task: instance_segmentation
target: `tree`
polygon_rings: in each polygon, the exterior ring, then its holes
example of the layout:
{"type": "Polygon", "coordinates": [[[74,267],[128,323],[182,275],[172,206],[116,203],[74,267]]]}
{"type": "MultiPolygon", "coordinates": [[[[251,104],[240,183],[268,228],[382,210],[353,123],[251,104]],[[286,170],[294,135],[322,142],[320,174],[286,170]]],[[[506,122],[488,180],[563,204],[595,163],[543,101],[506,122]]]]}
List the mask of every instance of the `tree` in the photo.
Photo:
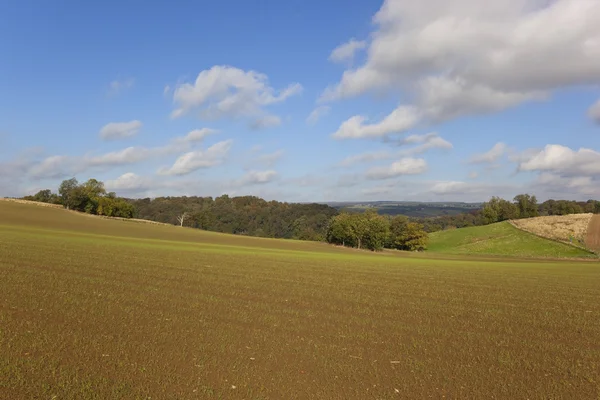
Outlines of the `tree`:
{"type": "Polygon", "coordinates": [[[524,218],[537,217],[539,214],[538,209],[537,200],[536,196],[532,196],[528,194],[520,194],[514,197],[514,201],[519,211],[520,218],[524,218]]]}
{"type": "Polygon", "coordinates": [[[68,209],[75,208],[79,205],[81,200],[79,194],[77,190],[79,186],[78,182],[76,178],[72,178],[64,181],[60,185],[58,191],[62,204],[68,209]]]}
{"type": "Polygon", "coordinates": [[[180,224],[181,228],[182,227],[185,220],[187,216],[187,213],[185,212],[178,216],[177,215],[177,220],[180,224]]]}
{"type": "Polygon", "coordinates": [[[428,236],[422,225],[414,222],[407,222],[404,228],[394,239],[394,248],[399,250],[414,251],[420,251],[425,250],[428,242],[428,236]]]}

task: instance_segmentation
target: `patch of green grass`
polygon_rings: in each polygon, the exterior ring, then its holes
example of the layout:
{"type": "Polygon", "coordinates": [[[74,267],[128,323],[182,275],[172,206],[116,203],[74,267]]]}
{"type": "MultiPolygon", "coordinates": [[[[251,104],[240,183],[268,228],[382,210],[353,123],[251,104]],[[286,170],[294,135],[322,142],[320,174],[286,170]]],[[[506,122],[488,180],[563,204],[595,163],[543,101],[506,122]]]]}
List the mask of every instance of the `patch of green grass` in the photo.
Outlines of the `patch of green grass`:
{"type": "Polygon", "coordinates": [[[0,203],[0,399],[318,399],[489,398],[491,392],[497,398],[597,398],[600,391],[597,372],[600,367],[600,269],[597,263],[581,261],[529,260],[451,256],[446,259],[399,252],[371,253],[306,242],[246,238],[173,227],[149,225],[87,217],[56,209],[0,203]]]}
{"type": "Polygon", "coordinates": [[[560,258],[591,258],[596,257],[591,253],[576,247],[542,238],[520,230],[514,227],[507,222],[503,222],[489,225],[449,230],[437,232],[430,234],[429,252],[466,255],[490,255],[524,257],[560,258]]]}

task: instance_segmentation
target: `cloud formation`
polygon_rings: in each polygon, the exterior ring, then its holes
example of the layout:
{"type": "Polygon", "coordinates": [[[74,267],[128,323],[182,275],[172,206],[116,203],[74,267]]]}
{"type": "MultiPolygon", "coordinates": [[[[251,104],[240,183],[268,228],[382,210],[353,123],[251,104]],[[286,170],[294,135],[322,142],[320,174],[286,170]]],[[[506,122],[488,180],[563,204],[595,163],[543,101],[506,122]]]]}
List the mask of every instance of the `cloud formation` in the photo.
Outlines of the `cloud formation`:
{"type": "Polygon", "coordinates": [[[104,140],[115,140],[127,138],[137,135],[142,126],[141,121],[137,120],[133,120],[126,122],[113,122],[109,123],[102,127],[99,133],[100,138],[104,140]]]}
{"type": "Polygon", "coordinates": [[[469,163],[474,164],[493,163],[505,155],[507,151],[507,147],[503,142],[498,142],[488,151],[483,153],[479,153],[474,155],[469,159],[469,163]]]}
{"type": "Polygon", "coordinates": [[[174,119],[196,111],[199,116],[206,119],[237,118],[249,119],[255,128],[270,127],[280,123],[278,117],[270,115],[265,111],[265,107],[282,102],[295,95],[301,93],[303,87],[298,83],[293,83],[281,90],[277,91],[270,86],[266,75],[252,70],[246,71],[227,65],[216,65],[209,69],[201,71],[194,82],[178,84],[173,91],[173,100],[176,105],[175,110],[170,114],[174,119]]]}
{"type": "Polygon", "coordinates": [[[335,48],[331,53],[329,57],[329,60],[336,63],[349,62],[353,61],[356,52],[365,48],[367,45],[366,41],[358,41],[353,38],[347,42],[335,48]]]}
{"type": "Polygon", "coordinates": [[[332,136],[334,139],[351,139],[374,138],[380,138],[392,134],[396,134],[404,132],[414,127],[419,119],[418,112],[412,107],[399,107],[381,121],[367,125],[368,118],[361,115],[356,115],[343,122],[338,129],[332,136]]]}
{"type": "Polygon", "coordinates": [[[588,115],[591,120],[600,125],[600,100],[599,100],[591,106],[588,111],[588,115]]]}
{"type": "Polygon", "coordinates": [[[527,101],[547,99],[555,89],[598,83],[600,77],[600,24],[596,23],[600,11],[600,2],[593,0],[509,0],[491,3],[468,0],[427,0],[416,2],[397,0],[386,0],[372,19],[376,27],[368,44],[366,61],[356,68],[346,69],[338,83],[326,89],[320,98],[322,102],[358,96],[370,92],[402,93],[417,108],[420,121],[437,122],[468,115],[499,111],[527,101]]]}
{"type": "Polygon", "coordinates": [[[170,168],[163,168],[158,171],[160,175],[186,175],[200,169],[212,167],[222,164],[230,149],[233,142],[232,140],[225,140],[217,143],[209,147],[204,151],[200,150],[188,152],[179,157],[170,168]]]}
{"type": "Polygon", "coordinates": [[[427,162],[421,158],[403,158],[386,167],[373,167],[367,171],[366,176],[369,179],[387,179],[404,175],[412,175],[421,174],[427,171],[427,162]]]}

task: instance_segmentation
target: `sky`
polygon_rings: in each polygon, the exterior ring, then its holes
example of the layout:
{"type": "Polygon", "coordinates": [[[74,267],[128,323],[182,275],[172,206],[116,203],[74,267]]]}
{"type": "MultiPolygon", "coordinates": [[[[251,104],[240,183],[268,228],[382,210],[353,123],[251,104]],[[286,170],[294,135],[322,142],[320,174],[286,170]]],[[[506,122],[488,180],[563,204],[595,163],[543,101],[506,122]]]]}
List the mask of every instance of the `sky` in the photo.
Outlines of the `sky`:
{"type": "Polygon", "coordinates": [[[93,177],[104,182],[107,189],[125,197],[255,195],[270,200],[297,202],[401,200],[479,202],[496,195],[509,199],[520,193],[536,194],[539,199],[600,199],[600,0],[506,0],[494,3],[477,0],[397,0],[371,1],[257,0],[117,2],[7,0],[0,2],[0,196],[22,196],[48,188],[55,190],[62,180],[75,177],[81,182],[93,177]]]}

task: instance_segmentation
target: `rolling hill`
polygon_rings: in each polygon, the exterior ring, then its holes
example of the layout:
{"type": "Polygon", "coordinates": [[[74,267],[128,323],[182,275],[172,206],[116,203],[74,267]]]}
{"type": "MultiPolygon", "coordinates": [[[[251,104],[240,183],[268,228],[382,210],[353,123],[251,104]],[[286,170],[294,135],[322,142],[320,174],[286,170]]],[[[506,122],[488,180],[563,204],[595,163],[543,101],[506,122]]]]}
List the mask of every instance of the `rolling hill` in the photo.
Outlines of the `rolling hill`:
{"type": "Polygon", "coordinates": [[[436,253],[442,253],[466,255],[485,255],[552,258],[592,258],[596,256],[590,252],[567,244],[539,237],[528,232],[518,229],[506,221],[495,224],[435,232],[430,235],[430,243],[427,250],[436,253]]]}

